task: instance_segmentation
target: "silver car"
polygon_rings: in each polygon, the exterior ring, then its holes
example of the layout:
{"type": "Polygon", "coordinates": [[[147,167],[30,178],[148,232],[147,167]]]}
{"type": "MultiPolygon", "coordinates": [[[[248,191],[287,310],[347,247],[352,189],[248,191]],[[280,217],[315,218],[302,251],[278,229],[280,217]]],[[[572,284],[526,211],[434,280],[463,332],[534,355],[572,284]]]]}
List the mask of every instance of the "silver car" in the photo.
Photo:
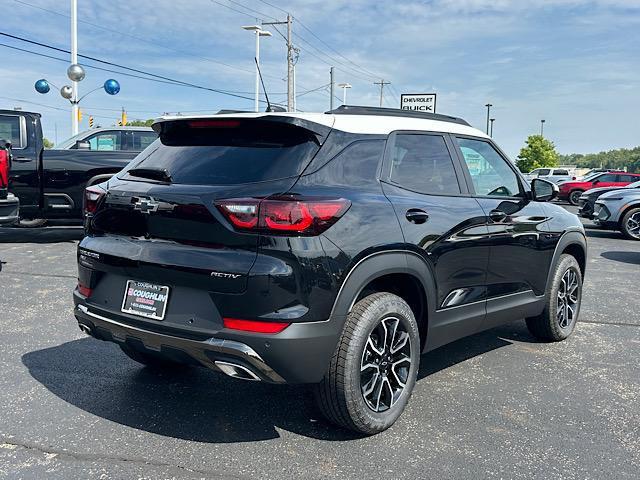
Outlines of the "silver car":
{"type": "Polygon", "coordinates": [[[635,188],[631,189],[626,189],[615,190],[601,195],[595,203],[593,218],[595,223],[605,228],[621,231],[627,238],[635,240],[640,240],[640,189],[635,188]]]}
{"type": "Polygon", "coordinates": [[[577,177],[567,168],[538,168],[526,174],[524,174],[525,178],[529,182],[535,178],[543,179],[558,184],[559,182],[576,180],[577,177]]]}

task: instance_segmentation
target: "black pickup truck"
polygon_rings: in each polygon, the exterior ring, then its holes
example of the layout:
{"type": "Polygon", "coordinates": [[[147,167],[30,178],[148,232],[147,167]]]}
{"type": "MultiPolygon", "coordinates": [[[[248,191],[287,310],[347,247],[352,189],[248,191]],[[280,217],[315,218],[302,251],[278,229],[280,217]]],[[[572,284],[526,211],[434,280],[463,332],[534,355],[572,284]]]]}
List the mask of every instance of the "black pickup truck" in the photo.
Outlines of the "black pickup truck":
{"type": "Polygon", "coordinates": [[[5,199],[0,199],[0,224],[15,223],[15,196],[19,201],[19,225],[26,227],[41,226],[48,219],[58,219],[81,220],[84,190],[88,186],[104,181],[127,165],[139,152],[135,150],[111,151],[91,150],[82,148],[67,150],[44,150],[40,114],[22,111],[0,110],[0,139],[5,140],[2,144],[10,143],[11,163],[9,174],[8,194],[5,199]]]}

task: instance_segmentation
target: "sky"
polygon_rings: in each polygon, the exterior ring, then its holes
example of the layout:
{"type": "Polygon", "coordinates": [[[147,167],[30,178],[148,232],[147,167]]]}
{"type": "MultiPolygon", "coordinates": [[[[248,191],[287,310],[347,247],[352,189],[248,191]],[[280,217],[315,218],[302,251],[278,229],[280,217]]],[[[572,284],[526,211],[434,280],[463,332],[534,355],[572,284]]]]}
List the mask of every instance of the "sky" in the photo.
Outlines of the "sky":
{"type": "MultiPolygon", "coordinates": [[[[487,104],[491,102],[495,141],[514,159],[528,136],[540,132],[540,119],[545,119],[545,136],[552,140],[560,153],[586,153],[640,145],[640,0],[430,0],[420,1],[314,0],[115,0],[105,1],[78,0],[78,53],[158,75],[211,88],[233,92],[245,98],[126,76],[127,71],[86,60],[86,77],[80,84],[80,96],[99,86],[108,78],[117,78],[122,88],[117,97],[98,90],[81,101],[84,117],[80,129],[86,129],[89,114],[102,126],[114,125],[124,107],[130,120],[153,118],[164,113],[210,113],[222,109],[253,109],[255,38],[240,26],[284,19],[287,11],[293,15],[294,46],[300,49],[296,67],[298,108],[304,111],[329,110],[329,67],[335,66],[335,83],[348,82],[347,104],[379,105],[379,79],[391,82],[384,90],[384,106],[399,107],[401,93],[437,93],[437,112],[462,117],[484,131],[487,104]],[[115,73],[92,69],[92,65],[121,72],[115,73]]],[[[71,134],[70,105],[54,90],[43,96],[32,87],[42,77],[59,87],[67,83],[68,55],[0,35],[0,108],[15,108],[41,112],[45,137],[60,143],[71,134]],[[64,59],[59,61],[12,49],[7,45],[64,59]]],[[[68,50],[70,43],[70,0],[3,0],[3,20],[0,31],[68,50]]],[[[261,66],[270,100],[281,103],[286,97],[286,46],[281,27],[267,27],[274,36],[261,38],[261,66]]],[[[342,91],[336,87],[335,107],[341,103],[342,91]]]]}

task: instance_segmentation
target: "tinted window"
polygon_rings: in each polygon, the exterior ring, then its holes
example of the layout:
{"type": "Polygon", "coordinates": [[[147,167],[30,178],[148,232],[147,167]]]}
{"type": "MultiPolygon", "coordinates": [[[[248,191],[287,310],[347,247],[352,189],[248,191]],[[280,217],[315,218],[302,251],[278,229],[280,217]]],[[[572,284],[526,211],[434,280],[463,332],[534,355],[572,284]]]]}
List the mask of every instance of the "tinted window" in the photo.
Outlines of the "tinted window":
{"type": "Polygon", "coordinates": [[[390,177],[392,181],[408,189],[429,194],[459,194],[460,189],[452,160],[443,136],[414,134],[400,134],[396,136],[391,159],[391,168],[390,177]]]}
{"type": "Polygon", "coordinates": [[[133,144],[135,150],[143,150],[146,148],[157,139],[157,133],[153,132],[138,131],[133,133],[133,144]]]}
{"type": "Polygon", "coordinates": [[[564,176],[568,176],[569,174],[568,170],[562,169],[555,169],[553,175],[564,176]]]}
{"type": "Polygon", "coordinates": [[[357,186],[376,181],[378,166],[384,152],[385,140],[365,140],[353,143],[348,146],[315,174],[319,176],[319,181],[334,185],[357,186]]]}
{"type": "Polygon", "coordinates": [[[156,147],[152,146],[140,160],[131,164],[129,168],[144,168],[165,170],[174,183],[205,185],[224,185],[246,183],[276,179],[299,175],[311,159],[319,149],[315,136],[308,130],[294,125],[258,120],[213,120],[206,123],[194,121],[177,122],[167,127],[168,131],[163,133],[156,147]],[[220,127],[206,125],[220,123],[220,127]]]}
{"type": "Polygon", "coordinates": [[[112,132],[103,132],[95,134],[87,138],[88,143],[89,142],[91,150],[104,151],[112,151],[121,150],[120,139],[120,132],[112,132]]]}
{"type": "Polygon", "coordinates": [[[539,169],[538,172],[538,176],[546,176],[550,174],[550,169],[539,169]]]}
{"type": "Polygon", "coordinates": [[[603,182],[616,182],[617,180],[617,175],[613,174],[604,174],[594,179],[594,181],[603,182]]]}
{"type": "Polygon", "coordinates": [[[490,143],[484,141],[462,138],[457,138],[458,143],[462,152],[465,162],[471,176],[475,191],[477,195],[500,196],[516,196],[520,194],[520,189],[518,179],[515,173],[509,166],[506,161],[493,147],[490,143]]]}
{"type": "Polygon", "coordinates": [[[618,181],[621,182],[633,182],[637,180],[637,177],[636,177],[632,175],[619,175],[619,177],[618,181]]]}
{"type": "Polygon", "coordinates": [[[10,115],[0,115],[0,139],[5,140],[10,142],[14,148],[25,148],[24,141],[21,132],[21,117],[10,115]]]}

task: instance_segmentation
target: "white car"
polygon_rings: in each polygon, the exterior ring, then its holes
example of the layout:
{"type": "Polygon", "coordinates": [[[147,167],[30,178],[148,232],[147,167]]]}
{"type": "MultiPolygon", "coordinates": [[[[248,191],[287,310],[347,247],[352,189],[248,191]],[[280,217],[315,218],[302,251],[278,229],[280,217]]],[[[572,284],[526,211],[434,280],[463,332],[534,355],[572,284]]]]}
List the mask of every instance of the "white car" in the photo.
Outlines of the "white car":
{"type": "Polygon", "coordinates": [[[538,168],[524,175],[529,182],[535,178],[543,179],[557,184],[558,182],[566,181],[575,180],[576,176],[569,170],[565,168],[538,168]]]}

